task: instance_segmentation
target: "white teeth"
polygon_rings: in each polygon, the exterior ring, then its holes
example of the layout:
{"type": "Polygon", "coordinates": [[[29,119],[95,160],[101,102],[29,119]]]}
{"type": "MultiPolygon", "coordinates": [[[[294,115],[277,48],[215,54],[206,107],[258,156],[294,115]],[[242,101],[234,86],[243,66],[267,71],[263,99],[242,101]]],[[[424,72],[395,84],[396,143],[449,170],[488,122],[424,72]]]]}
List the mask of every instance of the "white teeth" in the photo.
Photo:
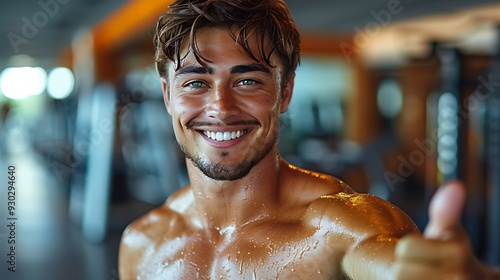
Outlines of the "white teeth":
{"type": "Polygon", "coordinates": [[[217,132],[216,134],[216,138],[215,140],[219,141],[223,141],[223,133],[221,132],[217,132]]]}
{"type": "Polygon", "coordinates": [[[204,131],[203,133],[208,137],[214,140],[219,141],[224,141],[233,140],[238,138],[244,135],[247,131],[246,130],[244,131],[240,131],[224,132],[220,132],[204,131]]]}

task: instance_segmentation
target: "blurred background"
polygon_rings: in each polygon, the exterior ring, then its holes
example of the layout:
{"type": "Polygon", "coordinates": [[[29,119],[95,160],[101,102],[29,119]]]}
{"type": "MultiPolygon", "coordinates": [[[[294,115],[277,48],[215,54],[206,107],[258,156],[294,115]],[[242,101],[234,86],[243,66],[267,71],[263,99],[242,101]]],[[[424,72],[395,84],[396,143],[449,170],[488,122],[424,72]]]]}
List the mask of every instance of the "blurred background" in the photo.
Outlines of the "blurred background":
{"type": "MultiPolygon", "coordinates": [[[[0,279],[118,279],[117,254],[120,235],[128,223],[160,204],[174,191],[188,183],[183,159],[176,145],[169,117],[164,107],[160,86],[153,64],[152,32],[156,20],[171,2],[167,0],[70,0],[2,1],[0,5],[0,274],[0,279]],[[10,230],[7,226],[9,217],[16,217],[16,274],[8,271],[10,230]],[[15,170],[15,212],[12,216],[7,212],[9,171],[15,170]]],[[[500,6],[497,1],[447,0],[378,0],[368,1],[286,0],[302,34],[303,60],[297,71],[296,86],[290,110],[283,116],[280,143],[283,156],[294,165],[338,176],[359,192],[372,193],[401,207],[422,230],[426,224],[428,199],[444,181],[456,178],[466,181],[469,195],[463,223],[470,235],[475,254],[484,262],[500,265],[500,88],[500,6]]]]}

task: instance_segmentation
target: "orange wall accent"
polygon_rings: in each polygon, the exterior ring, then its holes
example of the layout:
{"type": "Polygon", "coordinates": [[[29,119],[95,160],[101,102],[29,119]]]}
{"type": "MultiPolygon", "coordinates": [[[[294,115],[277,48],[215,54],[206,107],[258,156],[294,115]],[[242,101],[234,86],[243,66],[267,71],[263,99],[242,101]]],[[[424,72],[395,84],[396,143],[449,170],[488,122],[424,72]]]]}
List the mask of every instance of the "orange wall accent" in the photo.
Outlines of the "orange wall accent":
{"type": "Polygon", "coordinates": [[[352,36],[339,35],[329,34],[319,34],[301,32],[301,49],[302,53],[317,54],[334,55],[345,56],[345,45],[352,46],[354,45],[352,36]]]}
{"type": "Polygon", "coordinates": [[[174,0],[163,0],[159,1],[143,0],[131,0],[120,8],[94,27],[92,31],[94,43],[95,77],[97,81],[106,81],[115,82],[121,74],[119,70],[121,58],[117,54],[117,50],[136,40],[142,40],[148,32],[154,28],[159,16],[167,11],[169,6],[174,0]]]}
{"type": "Polygon", "coordinates": [[[96,41],[96,47],[109,51],[131,40],[147,31],[149,29],[153,28],[159,16],[167,11],[167,7],[174,1],[170,0],[154,1],[148,0],[131,0],[123,6],[105,19],[94,28],[94,34],[96,41]]]}

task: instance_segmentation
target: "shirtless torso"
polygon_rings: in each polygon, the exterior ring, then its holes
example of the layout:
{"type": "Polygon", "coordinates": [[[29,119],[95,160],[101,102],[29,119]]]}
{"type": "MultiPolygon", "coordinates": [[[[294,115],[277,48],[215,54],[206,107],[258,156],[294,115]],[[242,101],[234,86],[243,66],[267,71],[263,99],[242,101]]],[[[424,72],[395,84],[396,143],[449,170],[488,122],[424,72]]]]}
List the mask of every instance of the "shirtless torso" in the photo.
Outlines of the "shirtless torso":
{"type": "MultiPolygon", "coordinates": [[[[381,246],[381,253],[394,246],[386,246],[397,241],[398,237],[416,230],[412,221],[404,214],[393,206],[371,195],[353,193],[348,186],[332,177],[312,173],[283,164],[282,172],[286,180],[276,205],[281,205],[272,214],[258,217],[238,227],[214,228],[205,228],[199,222],[193,208],[194,194],[189,186],[178,192],[162,206],[133,223],[125,232],[120,253],[127,258],[120,261],[126,264],[125,279],[311,279],[346,279],[343,269],[348,269],[349,264],[342,261],[351,253],[356,254],[351,248],[362,241],[372,244],[368,246],[381,246]]],[[[369,255],[357,260],[369,266],[372,261],[369,255]]]]}

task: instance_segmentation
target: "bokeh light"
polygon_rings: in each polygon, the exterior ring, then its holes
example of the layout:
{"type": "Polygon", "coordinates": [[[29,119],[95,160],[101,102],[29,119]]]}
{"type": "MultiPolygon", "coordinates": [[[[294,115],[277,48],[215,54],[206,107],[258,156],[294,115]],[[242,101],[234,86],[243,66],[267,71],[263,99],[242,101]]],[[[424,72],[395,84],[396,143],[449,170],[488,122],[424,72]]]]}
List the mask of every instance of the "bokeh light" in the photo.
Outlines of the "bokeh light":
{"type": "Polygon", "coordinates": [[[10,67],[3,70],[0,76],[0,86],[3,93],[7,98],[18,100],[24,99],[31,96],[38,95],[44,92],[46,87],[47,77],[46,71],[40,67],[10,67]]]}
{"type": "Polygon", "coordinates": [[[74,88],[75,81],[74,76],[71,70],[65,67],[57,67],[50,71],[47,82],[47,91],[50,97],[57,99],[64,99],[68,97],[72,92],[74,88]]]}

